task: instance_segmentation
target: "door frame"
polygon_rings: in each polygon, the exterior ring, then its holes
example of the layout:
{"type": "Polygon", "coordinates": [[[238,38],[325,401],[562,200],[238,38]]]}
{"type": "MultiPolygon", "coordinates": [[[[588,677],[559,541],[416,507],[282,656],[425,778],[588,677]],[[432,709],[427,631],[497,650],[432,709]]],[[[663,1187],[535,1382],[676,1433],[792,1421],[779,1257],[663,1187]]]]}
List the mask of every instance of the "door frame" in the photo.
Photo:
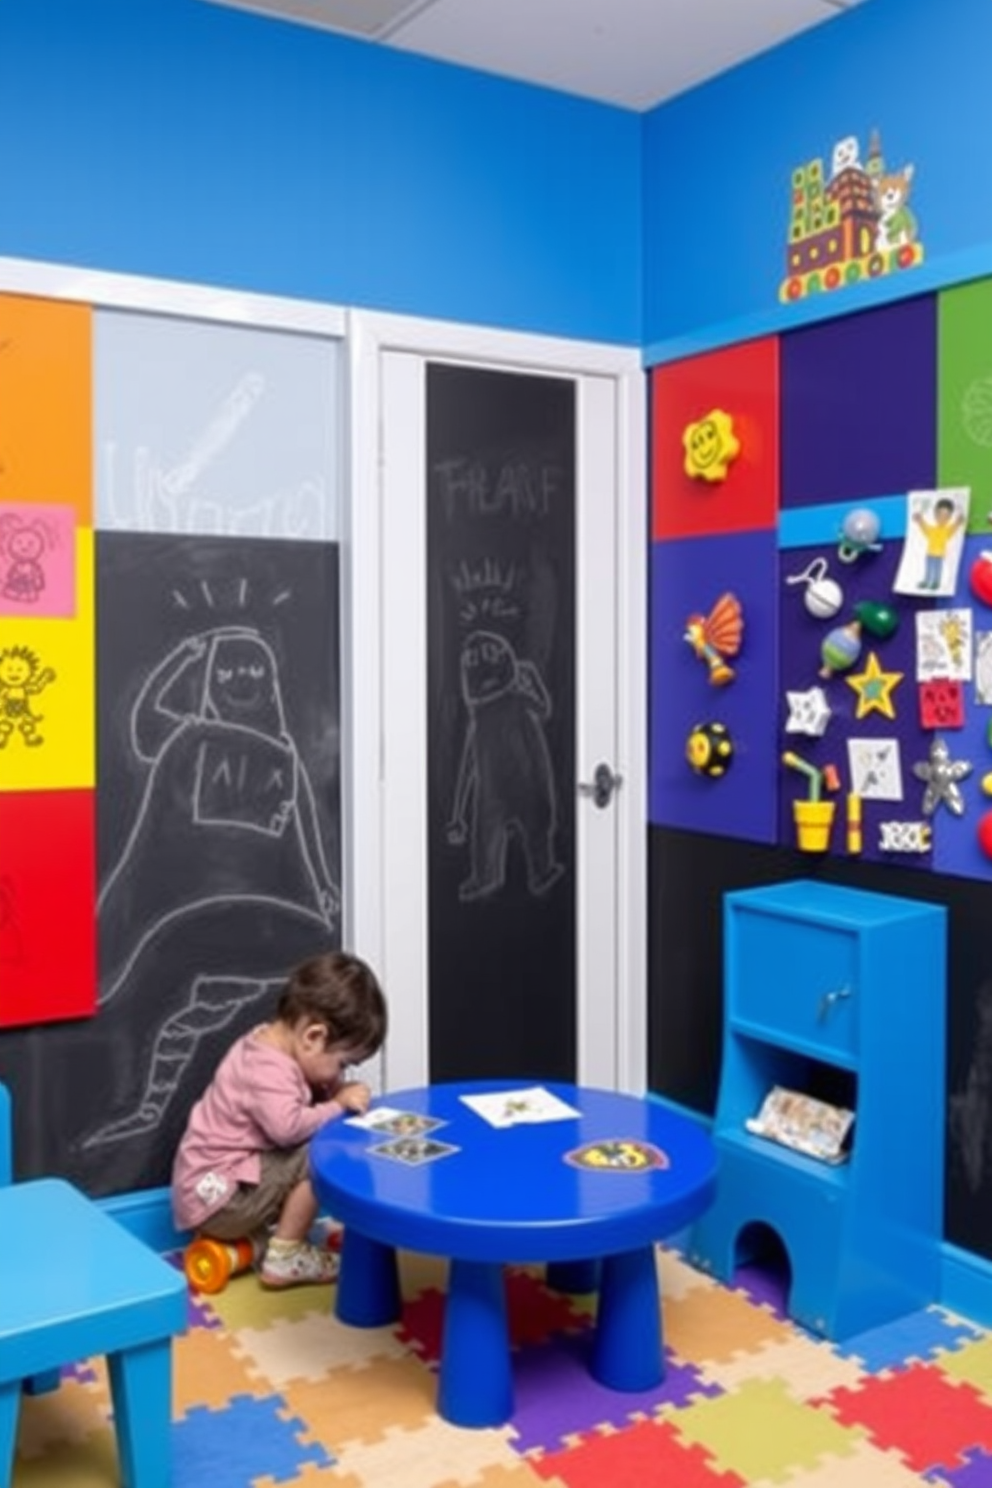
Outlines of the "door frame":
{"type": "MultiPolygon", "coordinates": [[[[617,848],[614,1079],[615,1088],[640,1095],[647,1087],[646,861],[647,811],[647,576],[646,386],[637,349],[352,309],[347,318],[350,462],[346,516],[351,561],[346,602],[353,617],[352,676],[346,680],[352,713],[350,777],[343,795],[357,830],[345,831],[353,908],[352,941],[380,970],[390,1006],[390,1033],[382,1059],[383,1086],[394,1089],[423,1083],[428,1075],[426,861],[421,865],[420,883],[411,887],[408,866],[388,861],[385,824],[397,822],[426,849],[426,783],[420,791],[386,769],[385,696],[407,709],[413,720],[425,718],[423,677],[409,677],[392,670],[385,646],[390,577],[385,568],[384,466],[387,441],[397,432],[384,427],[383,366],[388,352],[514,371],[611,380],[616,414],[614,539],[616,556],[616,759],[609,761],[624,781],[614,800],[617,848]],[[358,761],[376,761],[375,770],[355,768],[358,761]]],[[[424,525],[417,513],[399,513],[409,563],[423,565],[424,525]]],[[[579,986],[579,1079],[583,1071],[583,1051],[596,1034],[585,1015],[592,1003],[587,989],[579,986]]],[[[580,747],[576,762],[578,779],[589,778],[596,760],[583,759],[580,747]]],[[[405,431],[424,448],[423,427],[405,431]]],[[[576,582],[582,583],[582,543],[580,534],[576,582]]],[[[425,635],[425,616],[408,618],[425,635]]]]}

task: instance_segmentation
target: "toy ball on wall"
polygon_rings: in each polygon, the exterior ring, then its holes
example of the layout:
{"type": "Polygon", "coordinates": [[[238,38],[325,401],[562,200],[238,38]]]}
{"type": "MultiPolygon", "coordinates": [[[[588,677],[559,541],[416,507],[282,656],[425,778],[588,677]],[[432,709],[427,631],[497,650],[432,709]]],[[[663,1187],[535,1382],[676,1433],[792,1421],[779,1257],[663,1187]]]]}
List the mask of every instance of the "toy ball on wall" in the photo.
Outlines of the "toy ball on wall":
{"type": "Polygon", "coordinates": [[[686,743],[686,759],[696,773],[712,778],[719,778],[725,774],[733,760],[734,746],[728,730],[724,724],[714,721],[698,724],[690,731],[686,743]]]}
{"type": "Polygon", "coordinates": [[[814,618],[826,620],[838,614],[843,604],[844,597],[840,584],[828,575],[828,564],[825,558],[817,557],[800,573],[786,577],[787,585],[805,583],[804,603],[807,610],[814,618]]]}
{"type": "Polygon", "coordinates": [[[712,685],[722,686],[733,680],[735,673],[725,658],[738,655],[743,640],[743,615],[740,603],[733,593],[725,592],[716,602],[708,615],[694,613],[687,618],[684,638],[690,645],[698,659],[705,661],[709,669],[709,679],[712,685]]]}
{"type": "Polygon", "coordinates": [[[734,432],[732,417],[722,410],[714,408],[703,418],[687,425],[683,432],[684,468],[688,477],[712,483],[721,482],[727,478],[729,466],[739,456],[741,445],[734,432]]]}
{"type": "Polygon", "coordinates": [[[847,135],[833,146],[829,171],[819,157],[793,169],[791,184],[791,209],[786,250],[786,277],[779,286],[779,300],[789,304],[824,291],[832,291],[918,266],[925,259],[916,218],[910,203],[915,182],[912,163],[894,167],[884,158],[880,133],[874,129],[869,138],[867,157],[863,159],[859,138],[847,135]]]}
{"type": "Polygon", "coordinates": [[[841,529],[838,556],[841,562],[852,563],[864,553],[881,551],[882,545],[879,540],[881,529],[880,520],[875,512],[867,508],[855,508],[845,516],[841,529]]]}
{"type": "Polygon", "coordinates": [[[992,551],[983,550],[975,560],[969,571],[969,582],[972,593],[981,602],[992,607],[992,551]]]}

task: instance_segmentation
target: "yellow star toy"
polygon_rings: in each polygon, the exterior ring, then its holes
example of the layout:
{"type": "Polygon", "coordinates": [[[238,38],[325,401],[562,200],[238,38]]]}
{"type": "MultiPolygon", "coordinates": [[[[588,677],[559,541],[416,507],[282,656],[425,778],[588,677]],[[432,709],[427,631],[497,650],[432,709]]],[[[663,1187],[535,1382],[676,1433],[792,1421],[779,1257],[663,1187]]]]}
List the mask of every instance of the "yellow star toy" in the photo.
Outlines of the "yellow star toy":
{"type": "Polygon", "coordinates": [[[847,682],[858,694],[855,718],[860,720],[875,710],[892,720],[896,716],[891,694],[893,690],[903,678],[904,674],[900,672],[883,672],[876,653],[872,652],[868,655],[865,671],[845,678],[847,682]]]}

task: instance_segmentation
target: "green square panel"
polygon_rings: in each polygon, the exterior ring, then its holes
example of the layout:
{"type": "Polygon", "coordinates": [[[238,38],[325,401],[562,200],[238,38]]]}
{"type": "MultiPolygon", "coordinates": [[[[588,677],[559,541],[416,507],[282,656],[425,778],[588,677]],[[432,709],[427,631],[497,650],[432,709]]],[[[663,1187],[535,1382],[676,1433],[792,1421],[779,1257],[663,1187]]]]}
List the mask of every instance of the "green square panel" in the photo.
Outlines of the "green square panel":
{"type": "Polygon", "coordinates": [[[992,514],[992,279],[985,279],[942,292],[938,298],[938,481],[941,486],[970,486],[972,494],[968,531],[989,533],[992,514]]]}

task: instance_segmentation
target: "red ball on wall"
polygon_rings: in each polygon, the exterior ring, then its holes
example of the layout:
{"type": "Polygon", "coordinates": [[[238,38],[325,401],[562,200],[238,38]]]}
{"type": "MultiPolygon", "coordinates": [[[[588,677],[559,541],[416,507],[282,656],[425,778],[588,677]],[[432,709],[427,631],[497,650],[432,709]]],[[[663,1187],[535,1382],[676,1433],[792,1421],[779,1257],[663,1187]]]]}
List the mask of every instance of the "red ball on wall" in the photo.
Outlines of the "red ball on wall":
{"type": "Polygon", "coordinates": [[[992,810],[982,816],[978,824],[977,831],[978,842],[982,850],[988,858],[992,859],[992,810]]]}
{"type": "Polygon", "coordinates": [[[970,586],[975,597],[983,603],[992,607],[992,551],[983,551],[974,562],[971,567],[969,576],[970,586]]]}

